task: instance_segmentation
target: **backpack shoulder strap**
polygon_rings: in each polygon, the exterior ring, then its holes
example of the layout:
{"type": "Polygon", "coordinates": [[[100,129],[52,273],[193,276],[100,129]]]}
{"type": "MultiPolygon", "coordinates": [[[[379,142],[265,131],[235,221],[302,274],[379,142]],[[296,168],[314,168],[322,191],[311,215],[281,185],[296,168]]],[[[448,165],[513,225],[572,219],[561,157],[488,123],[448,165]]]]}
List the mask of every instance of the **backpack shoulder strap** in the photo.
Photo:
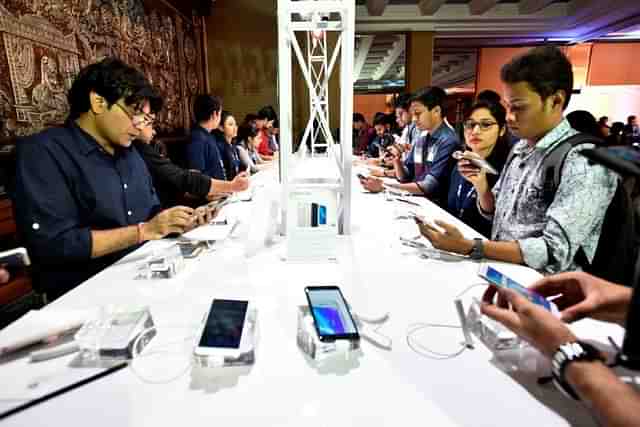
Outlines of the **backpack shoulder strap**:
{"type": "Polygon", "coordinates": [[[578,133],[555,146],[547,155],[543,161],[543,175],[544,173],[543,195],[545,202],[550,206],[555,196],[555,194],[560,183],[563,166],[569,151],[576,146],[588,143],[597,145],[601,141],[594,136],[583,133],[578,133]]]}

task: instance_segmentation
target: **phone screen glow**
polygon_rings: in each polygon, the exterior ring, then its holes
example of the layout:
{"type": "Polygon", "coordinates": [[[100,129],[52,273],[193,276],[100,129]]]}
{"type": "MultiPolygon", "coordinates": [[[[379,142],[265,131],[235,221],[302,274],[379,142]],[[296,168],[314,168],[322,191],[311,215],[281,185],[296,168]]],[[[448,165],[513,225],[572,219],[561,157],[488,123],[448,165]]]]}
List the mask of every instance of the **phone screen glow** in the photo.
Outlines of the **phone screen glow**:
{"type": "Polygon", "coordinates": [[[487,266],[486,275],[485,279],[497,286],[514,290],[523,296],[533,303],[541,306],[551,312],[551,305],[542,295],[530,290],[523,286],[489,266],[487,266]]]}

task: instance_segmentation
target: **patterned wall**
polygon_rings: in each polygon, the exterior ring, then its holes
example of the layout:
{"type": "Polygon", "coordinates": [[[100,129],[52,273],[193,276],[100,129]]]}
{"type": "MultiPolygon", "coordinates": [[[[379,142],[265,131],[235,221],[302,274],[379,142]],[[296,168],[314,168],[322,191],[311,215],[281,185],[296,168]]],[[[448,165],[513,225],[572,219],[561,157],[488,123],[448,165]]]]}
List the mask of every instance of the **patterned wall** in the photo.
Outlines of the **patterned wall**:
{"type": "Polygon", "coordinates": [[[174,133],[188,127],[191,121],[191,106],[193,97],[204,90],[201,37],[202,29],[199,18],[189,21],[159,0],[3,0],[0,4],[0,138],[27,135],[50,125],[62,123],[67,116],[68,108],[66,93],[80,68],[108,56],[115,56],[141,70],[164,96],[165,106],[159,120],[158,130],[163,133],[174,133]]]}

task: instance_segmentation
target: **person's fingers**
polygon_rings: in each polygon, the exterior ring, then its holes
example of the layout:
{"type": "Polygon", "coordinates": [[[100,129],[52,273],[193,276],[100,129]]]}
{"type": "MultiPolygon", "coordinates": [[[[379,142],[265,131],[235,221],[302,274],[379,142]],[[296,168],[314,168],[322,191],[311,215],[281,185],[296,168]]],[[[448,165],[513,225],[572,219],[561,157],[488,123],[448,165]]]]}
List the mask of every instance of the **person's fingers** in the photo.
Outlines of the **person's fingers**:
{"type": "Polygon", "coordinates": [[[184,212],[180,211],[178,211],[169,216],[169,222],[173,224],[177,221],[192,222],[197,218],[197,215],[188,214],[184,212]]]}
{"type": "Polygon", "coordinates": [[[482,302],[483,301],[489,304],[493,304],[495,295],[497,294],[497,287],[494,285],[489,285],[483,294],[482,298],[482,302]]]}
{"type": "Polygon", "coordinates": [[[480,306],[481,313],[502,324],[509,329],[517,333],[521,328],[521,324],[519,316],[516,312],[483,302],[480,306]]]}
{"type": "Polygon", "coordinates": [[[558,308],[561,311],[571,306],[576,304],[575,298],[568,297],[567,295],[562,295],[552,300],[553,302],[558,308]]]}
{"type": "Polygon", "coordinates": [[[512,307],[515,311],[520,312],[525,309],[530,307],[532,304],[530,301],[515,291],[509,289],[501,288],[498,290],[499,296],[503,297],[512,307]]]}
{"type": "Polygon", "coordinates": [[[181,217],[176,217],[167,225],[171,228],[172,227],[186,227],[192,224],[193,222],[192,217],[185,218],[181,217]]]}
{"type": "Polygon", "coordinates": [[[568,288],[577,287],[575,281],[575,273],[562,273],[542,278],[530,286],[531,289],[544,296],[551,296],[561,294],[568,288]]]}
{"type": "Polygon", "coordinates": [[[6,269],[2,268],[0,268],[0,283],[6,283],[8,282],[10,277],[9,273],[6,269]]]}
{"type": "Polygon", "coordinates": [[[177,212],[185,213],[189,215],[193,215],[195,211],[194,209],[186,206],[176,206],[174,207],[169,209],[169,212],[174,213],[179,213],[177,212]]]}
{"type": "Polygon", "coordinates": [[[572,305],[561,311],[561,319],[565,322],[570,323],[579,320],[588,316],[595,310],[594,304],[589,300],[585,300],[577,304],[572,305]]]}
{"type": "Polygon", "coordinates": [[[434,221],[436,225],[444,229],[447,234],[453,234],[455,235],[460,234],[457,228],[453,225],[444,221],[437,219],[434,221]]]}

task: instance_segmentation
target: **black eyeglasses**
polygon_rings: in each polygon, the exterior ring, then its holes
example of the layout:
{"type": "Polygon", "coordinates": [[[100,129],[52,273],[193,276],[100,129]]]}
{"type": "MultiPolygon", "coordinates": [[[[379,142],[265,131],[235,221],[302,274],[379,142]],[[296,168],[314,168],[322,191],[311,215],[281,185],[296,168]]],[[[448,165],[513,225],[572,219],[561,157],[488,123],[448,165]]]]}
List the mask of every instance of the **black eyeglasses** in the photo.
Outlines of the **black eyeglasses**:
{"type": "Polygon", "coordinates": [[[127,107],[120,104],[120,103],[116,102],[115,105],[119,107],[127,116],[135,127],[146,127],[155,124],[155,117],[147,113],[141,111],[135,112],[131,112],[127,107]]]}
{"type": "Polygon", "coordinates": [[[477,122],[472,120],[468,120],[463,123],[463,125],[465,130],[470,131],[474,130],[478,125],[480,129],[483,132],[488,131],[492,126],[497,125],[497,122],[489,121],[481,121],[477,122]]]}

